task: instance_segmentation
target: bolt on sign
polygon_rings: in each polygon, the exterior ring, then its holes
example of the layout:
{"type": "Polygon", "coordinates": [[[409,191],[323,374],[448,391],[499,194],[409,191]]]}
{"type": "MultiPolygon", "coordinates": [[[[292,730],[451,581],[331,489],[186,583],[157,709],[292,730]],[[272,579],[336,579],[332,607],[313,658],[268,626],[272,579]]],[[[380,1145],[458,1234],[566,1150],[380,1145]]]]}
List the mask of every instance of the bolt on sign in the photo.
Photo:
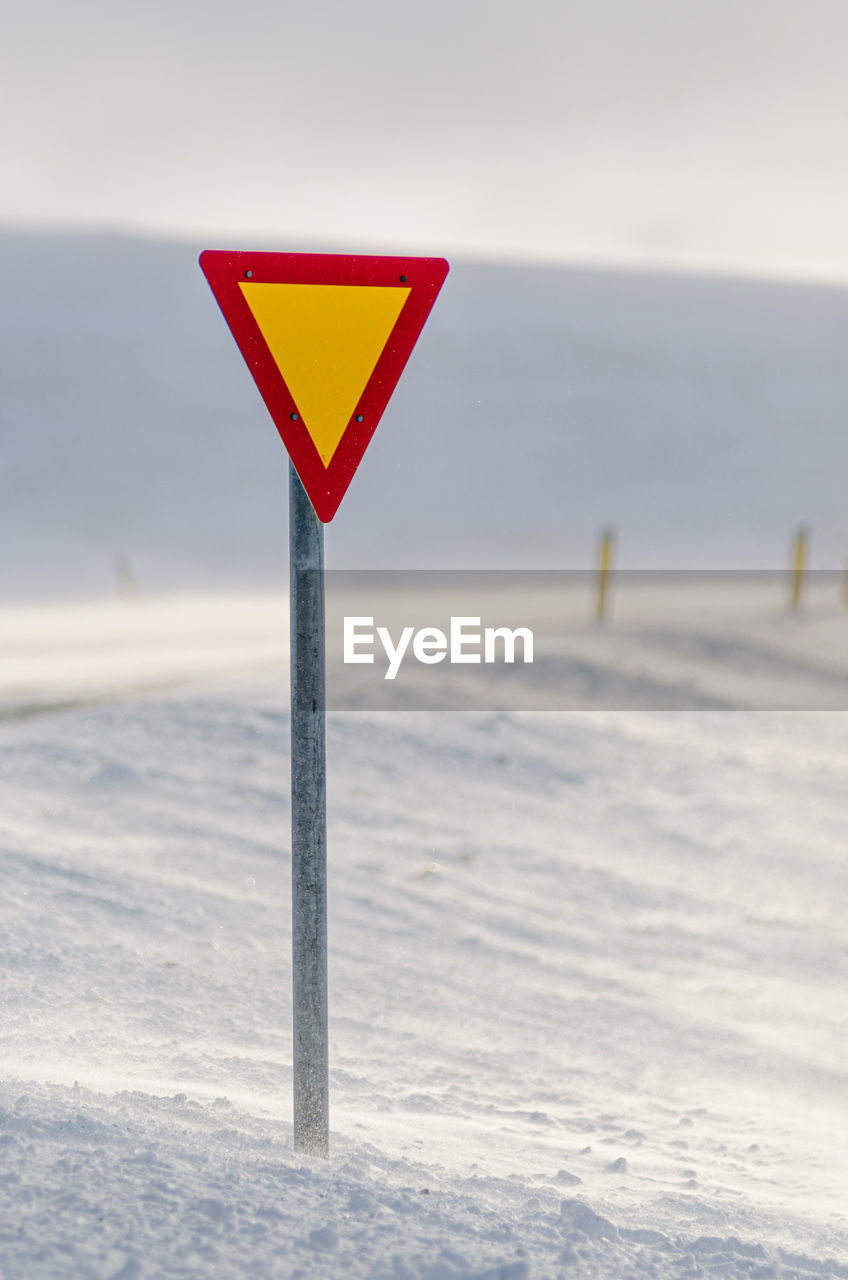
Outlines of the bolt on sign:
{"type": "Polygon", "coordinates": [[[249,252],[204,251],[199,263],[290,456],[290,487],[292,919],[294,1149],[321,1157],[329,1156],[329,1074],[327,1000],[326,869],[326,725],[323,524],[332,520],[372,437],[447,274],[449,265],[443,259],[249,252]]]}
{"type": "Polygon", "coordinates": [[[381,418],[447,274],[449,265],[443,259],[284,253],[204,251],[199,263],[268,409],[317,516],[324,524],[332,520],[381,418]]]}

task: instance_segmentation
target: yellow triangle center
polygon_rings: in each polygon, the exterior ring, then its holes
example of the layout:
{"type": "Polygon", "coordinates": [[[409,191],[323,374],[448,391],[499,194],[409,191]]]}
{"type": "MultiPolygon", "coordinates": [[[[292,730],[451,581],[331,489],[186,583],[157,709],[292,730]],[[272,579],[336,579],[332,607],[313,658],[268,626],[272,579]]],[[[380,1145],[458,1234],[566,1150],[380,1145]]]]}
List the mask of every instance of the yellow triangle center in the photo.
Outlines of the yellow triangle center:
{"type": "Polygon", "coordinates": [[[240,282],[240,287],[325,467],[330,463],[411,290],[394,286],[326,285],[251,282],[240,282]]]}

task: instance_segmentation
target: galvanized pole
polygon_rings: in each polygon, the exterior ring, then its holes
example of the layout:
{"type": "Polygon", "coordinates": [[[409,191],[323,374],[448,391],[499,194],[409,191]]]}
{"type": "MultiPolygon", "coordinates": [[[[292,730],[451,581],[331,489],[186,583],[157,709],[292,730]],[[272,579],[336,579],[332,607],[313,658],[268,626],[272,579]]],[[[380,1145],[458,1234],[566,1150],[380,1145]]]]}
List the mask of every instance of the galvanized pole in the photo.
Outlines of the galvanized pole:
{"type": "Polygon", "coordinates": [[[290,463],[290,597],[292,870],[294,1151],[329,1157],[327,946],[326,831],[325,635],[323,556],[323,528],[295,470],[290,463]]]}

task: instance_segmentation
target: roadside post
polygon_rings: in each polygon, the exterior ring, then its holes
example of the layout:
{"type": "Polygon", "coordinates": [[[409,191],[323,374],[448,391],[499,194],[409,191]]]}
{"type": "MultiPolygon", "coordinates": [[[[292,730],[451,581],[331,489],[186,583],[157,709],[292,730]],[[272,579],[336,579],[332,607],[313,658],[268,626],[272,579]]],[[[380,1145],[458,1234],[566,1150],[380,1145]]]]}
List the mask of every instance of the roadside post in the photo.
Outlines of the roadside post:
{"type": "Polygon", "coordinates": [[[809,540],[809,529],[803,525],[798,528],[794,540],[792,583],[790,606],[793,611],[797,611],[801,603],[808,554],[809,540]]]}
{"type": "Polygon", "coordinates": [[[290,459],[290,611],[294,1150],[325,1158],[329,1157],[329,1075],[327,965],[326,738],[323,525],[332,520],[371,439],[449,270],[445,259],[206,250],[200,256],[200,266],[279,433],[290,459]]]}
{"type": "Polygon", "coordinates": [[[597,621],[602,624],[607,618],[607,604],[615,536],[614,530],[609,526],[604,528],[601,535],[599,553],[597,621]]]}

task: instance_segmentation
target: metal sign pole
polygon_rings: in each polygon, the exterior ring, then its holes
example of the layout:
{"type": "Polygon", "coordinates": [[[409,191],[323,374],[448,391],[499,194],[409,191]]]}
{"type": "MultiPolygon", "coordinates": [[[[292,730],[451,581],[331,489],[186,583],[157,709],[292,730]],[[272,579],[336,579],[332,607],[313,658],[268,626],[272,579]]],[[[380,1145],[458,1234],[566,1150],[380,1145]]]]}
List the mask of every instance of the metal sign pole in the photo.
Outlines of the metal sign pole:
{"type": "Polygon", "coordinates": [[[290,463],[290,605],[292,878],[294,1151],[329,1157],[327,947],[326,810],[325,639],[323,556],[324,530],[294,468],[290,463]]]}
{"type": "Polygon", "coordinates": [[[200,256],[201,267],[291,458],[290,487],[292,907],[293,911],[294,1150],[327,1157],[329,1153],[326,874],[325,631],[322,523],[332,520],[380,420],[448,272],[448,263],[440,258],[206,250],[200,256]],[[305,422],[290,382],[310,407],[305,422]]]}

